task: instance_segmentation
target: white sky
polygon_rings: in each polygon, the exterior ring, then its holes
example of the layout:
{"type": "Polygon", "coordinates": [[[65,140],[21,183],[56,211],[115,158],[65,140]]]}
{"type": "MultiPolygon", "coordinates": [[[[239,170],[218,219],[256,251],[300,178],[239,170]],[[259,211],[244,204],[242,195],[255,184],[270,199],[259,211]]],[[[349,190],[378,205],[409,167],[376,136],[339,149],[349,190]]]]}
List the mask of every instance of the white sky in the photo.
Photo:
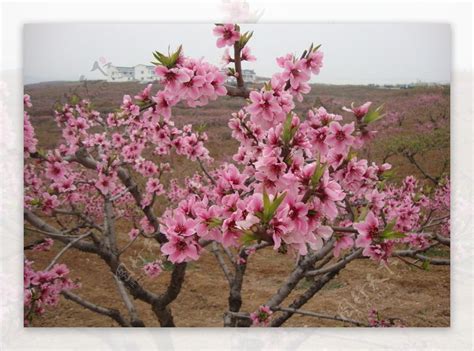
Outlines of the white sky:
{"type": "MultiPolygon", "coordinates": [[[[244,68],[254,69],[258,75],[268,77],[278,69],[274,58],[290,52],[299,54],[313,42],[322,45],[321,49],[325,55],[324,66],[319,75],[312,81],[332,84],[407,83],[419,80],[427,82],[449,82],[451,67],[451,26],[444,24],[327,24],[241,24],[242,31],[254,30],[254,35],[249,44],[258,62],[244,64],[244,68]]],[[[141,63],[148,63],[153,59],[152,52],[156,50],[166,52],[169,46],[173,49],[182,43],[186,56],[205,57],[209,62],[219,65],[224,49],[218,49],[215,45],[216,38],[212,33],[213,24],[27,24],[24,28],[24,84],[43,81],[62,80],[79,80],[82,75],[88,79],[99,79],[103,77],[98,71],[91,72],[92,64],[102,58],[119,66],[131,66],[141,63]]]]}

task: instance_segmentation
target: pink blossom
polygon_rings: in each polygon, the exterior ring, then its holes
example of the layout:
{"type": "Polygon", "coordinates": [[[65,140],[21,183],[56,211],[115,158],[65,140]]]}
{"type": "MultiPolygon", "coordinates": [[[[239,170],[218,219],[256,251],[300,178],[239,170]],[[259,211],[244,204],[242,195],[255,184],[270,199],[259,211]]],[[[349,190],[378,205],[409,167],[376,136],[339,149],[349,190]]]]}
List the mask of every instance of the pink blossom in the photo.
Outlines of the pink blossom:
{"type": "Polygon", "coordinates": [[[143,270],[147,276],[151,278],[155,278],[158,276],[159,276],[163,269],[162,268],[161,262],[158,260],[154,260],[156,261],[150,262],[148,263],[143,266],[143,270]]]}
{"type": "Polygon", "coordinates": [[[270,322],[270,318],[273,313],[270,308],[269,306],[261,305],[263,306],[259,306],[258,310],[250,314],[250,317],[252,321],[252,326],[257,327],[266,327],[268,326],[270,322]]]}
{"type": "Polygon", "coordinates": [[[32,107],[31,99],[29,95],[27,94],[25,94],[23,98],[24,105],[25,107],[30,108],[32,107]]]}
{"type": "Polygon", "coordinates": [[[46,176],[50,178],[51,180],[56,181],[61,181],[64,179],[65,173],[65,169],[64,165],[59,162],[49,162],[46,171],[46,176]]]}
{"type": "Polygon", "coordinates": [[[290,84],[292,88],[297,88],[301,83],[305,83],[310,79],[310,75],[307,70],[306,65],[306,59],[296,60],[296,61],[292,58],[283,60],[282,65],[284,69],[282,75],[282,79],[289,80],[290,84]]]}
{"type": "Polygon", "coordinates": [[[42,196],[42,210],[47,214],[51,214],[54,209],[58,207],[60,203],[58,199],[57,195],[50,195],[49,193],[45,192],[42,196]]]}
{"type": "Polygon", "coordinates": [[[394,241],[390,241],[386,242],[382,242],[377,244],[372,244],[364,248],[362,255],[370,258],[378,262],[382,262],[387,263],[388,258],[391,256],[393,249],[394,245],[394,241]]]}
{"type": "Polygon", "coordinates": [[[165,219],[164,223],[166,227],[165,233],[169,236],[191,236],[195,234],[195,230],[197,224],[195,220],[187,218],[181,211],[176,211],[173,216],[169,216],[169,217],[165,219]]]}
{"type": "Polygon", "coordinates": [[[278,102],[271,92],[267,91],[263,92],[252,91],[249,96],[251,104],[246,107],[246,109],[252,116],[252,121],[263,126],[261,127],[267,127],[273,125],[274,120],[276,115],[281,113],[282,109],[278,103],[278,102]]]}
{"type": "Polygon", "coordinates": [[[32,250],[35,251],[40,252],[49,251],[53,245],[54,243],[53,239],[49,238],[45,238],[41,243],[34,246],[32,250]]]}
{"type": "Polygon", "coordinates": [[[338,239],[335,244],[334,247],[333,254],[337,259],[340,255],[341,251],[347,249],[351,248],[354,244],[354,240],[349,236],[344,235],[339,238],[338,239]]]}
{"type": "Polygon", "coordinates": [[[160,195],[164,193],[164,188],[162,184],[160,183],[159,179],[155,178],[149,178],[146,185],[146,189],[147,193],[158,195],[160,195]]]}
{"type": "Polygon", "coordinates": [[[103,195],[107,195],[111,193],[115,188],[115,184],[111,176],[103,173],[99,173],[98,179],[95,183],[95,185],[100,191],[103,195]]]}
{"type": "Polygon", "coordinates": [[[165,118],[168,119],[171,117],[171,107],[175,105],[177,102],[177,98],[176,98],[168,93],[163,91],[159,91],[152,99],[156,104],[156,108],[157,112],[165,118]]]}
{"type": "Polygon", "coordinates": [[[137,228],[133,228],[129,231],[128,235],[130,239],[131,240],[135,240],[138,236],[140,232],[139,231],[137,228]]]}
{"type": "Polygon", "coordinates": [[[233,24],[224,24],[222,25],[216,25],[213,31],[214,35],[219,37],[216,44],[219,49],[226,46],[233,46],[235,42],[240,39],[240,34],[235,25],[233,24]]]}
{"type": "Polygon", "coordinates": [[[378,237],[379,233],[379,222],[377,218],[372,211],[369,211],[366,217],[364,222],[354,224],[354,228],[358,231],[359,235],[356,239],[355,243],[357,247],[363,247],[365,248],[369,246],[374,239],[378,237]]]}
{"type": "Polygon", "coordinates": [[[314,74],[319,74],[320,70],[323,65],[323,53],[319,51],[315,51],[317,52],[311,52],[307,57],[305,62],[304,63],[307,69],[311,71],[314,74]]]}
{"type": "Polygon", "coordinates": [[[134,97],[137,100],[142,101],[146,101],[150,99],[150,95],[152,86],[152,84],[148,84],[144,90],[134,97]]]}
{"type": "Polygon", "coordinates": [[[326,138],[326,142],[333,147],[335,151],[342,153],[346,152],[347,148],[352,145],[355,138],[351,135],[355,129],[354,123],[348,124],[342,126],[337,122],[331,122],[329,126],[329,130],[331,134],[326,138]]]}
{"type": "Polygon", "coordinates": [[[167,255],[169,260],[173,263],[178,263],[192,261],[199,259],[199,249],[198,245],[192,237],[184,237],[175,235],[171,235],[168,242],[161,247],[161,250],[163,254],[167,255]]]}
{"type": "Polygon", "coordinates": [[[256,60],[255,56],[251,55],[251,49],[247,46],[245,46],[241,51],[241,60],[243,61],[247,61],[251,62],[256,61],[256,60]]]}
{"type": "Polygon", "coordinates": [[[174,91],[178,89],[182,83],[189,81],[191,72],[189,70],[185,70],[177,68],[169,68],[160,65],[155,68],[155,74],[161,79],[161,83],[165,85],[170,90],[174,91]]]}
{"type": "Polygon", "coordinates": [[[354,107],[354,105],[352,102],[351,108],[343,107],[343,110],[350,112],[352,112],[357,119],[359,120],[361,119],[367,114],[372,102],[367,102],[362,105],[357,107],[354,107]]]}
{"type": "Polygon", "coordinates": [[[123,100],[121,107],[125,112],[133,116],[138,116],[140,112],[139,106],[134,104],[133,103],[131,97],[128,95],[124,95],[123,100]]]}

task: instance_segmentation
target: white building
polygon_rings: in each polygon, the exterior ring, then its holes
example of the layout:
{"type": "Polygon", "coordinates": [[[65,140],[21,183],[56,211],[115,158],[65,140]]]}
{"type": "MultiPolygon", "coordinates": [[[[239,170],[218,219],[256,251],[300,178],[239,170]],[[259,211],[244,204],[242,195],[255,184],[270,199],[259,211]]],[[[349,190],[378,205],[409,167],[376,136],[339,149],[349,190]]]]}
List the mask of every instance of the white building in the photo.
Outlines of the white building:
{"type": "Polygon", "coordinates": [[[131,67],[116,66],[110,65],[108,66],[107,79],[108,82],[123,82],[130,81],[149,82],[155,80],[156,78],[154,71],[155,66],[151,66],[141,64],[131,67]]]}
{"type": "Polygon", "coordinates": [[[244,69],[242,72],[244,82],[249,83],[254,83],[256,80],[256,74],[254,70],[252,70],[244,69]]]}

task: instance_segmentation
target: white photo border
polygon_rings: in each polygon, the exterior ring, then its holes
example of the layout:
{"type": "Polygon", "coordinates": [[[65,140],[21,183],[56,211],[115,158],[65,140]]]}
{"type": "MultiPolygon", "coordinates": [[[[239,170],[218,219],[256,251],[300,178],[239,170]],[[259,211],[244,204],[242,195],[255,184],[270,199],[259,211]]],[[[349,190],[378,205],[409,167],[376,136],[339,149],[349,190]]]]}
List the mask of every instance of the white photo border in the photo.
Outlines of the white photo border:
{"type": "MultiPolygon", "coordinates": [[[[57,1],[43,2],[2,2],[0,6],[0,57],[1,67],[0,90],[0,180],[1,189],[0,296],[1,323],[0,350],[66,350],[70,349],[103,350],[313,350],[472,350],[473,282],[473,237],[472,233],[473,193],[473,178],[472,32],[473,6],[469,3],[400,1],[396,3],[384,1],[320,3],[316,1],[247,1],[260,23],[296,23],[301,22],[336,23],[376,23],[389,22],[448,23],[452,28],[451,135],[452,211],[451,328],[362,329],[358,328],[302,328],[226,330],[217,328],[135,329],[107,328],[23,328],[22,314],[23,224],[23,200],[22,71],[22,33],[24,24],[53,22],[70,23],[142,23],[183,22],[216,23],[228,16],[223,3],[236,3],[236,0],[196,1],[155,1],[140,3],[136,2],[120,3],[110,1],[76,2],[57,1]],[[131,7],[147,11],[130,11],[131,7]]],[[[417,53],[407,53],[415,58],[417,53]]]]}

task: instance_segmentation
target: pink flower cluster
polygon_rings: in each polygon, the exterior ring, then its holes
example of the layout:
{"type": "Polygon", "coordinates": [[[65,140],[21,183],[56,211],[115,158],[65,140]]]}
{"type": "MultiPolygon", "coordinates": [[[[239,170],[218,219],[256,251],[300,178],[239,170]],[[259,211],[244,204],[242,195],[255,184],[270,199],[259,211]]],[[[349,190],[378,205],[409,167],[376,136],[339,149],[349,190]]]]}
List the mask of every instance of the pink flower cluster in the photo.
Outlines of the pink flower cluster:
{"type": "Polygon", "coordinates": [[[213,31],[214,35],[218,36],[216,44],[219,49],[226,46],[233,46],[235,42],[237,42],[240,38],[240,34],[237,26],[234,24],[227,23],[229,24],[216,25],[213,31]]]}
{"type": "Polygon", "coordinates": [[[268,326],[270,322],[270,318],[273,313],[270,308],[271,307],[265,306],[259,306],[258,310],[250,314],[250,317],[252,321],[252,326],[255,327],[266,327],[268,326]]]}
{"type": "Polygon", "coordinates": [[[69,270],[65,264],[55,264],[49,271],[35,271],[32,267],[33,262],[25,260],[24,267],[24,297],[25,319],[25,326],[28,326],[35,315],[40,315],[44,313],[46,308],[52,306],[56,306],[59,301],[59,296],[62,291],[73,289],[79,286],[68,278],[69,270]]]}
{"type": "Polygon", "coordinates": [[[143,266],[143,270],[148,277],[153,278],[154,278],[160,275],[163,270],[161,262],[162,261],[156,260],[152,262],[150,262],[148,263],[143,266]]]}
{"type": "MultiPolygon", "coordinates": [[[[38,142],[34,135],[34,130],[31,124],[29,115],[25,110],[24,115],[24,125],[23,129],[24,141],[24,151],[25,155],[36,152],[36,146],[38,142]]],[[[30,96],[25,94],[24,97],[24,105],[25,109],[32,107],[30,96]]]]}
{"type": "Polygon", "coordinates": [[[187,105],[193,107],[206,105],[211,100],[215,100],[220,96],[224,96],[227,92],[224,86],[225,75],[220,72],[219,68],[204,61],[182,56],[173,68],[169,68],[163,65],[158,65],[155,70],[156,74],[165,88],[157,93],[152,99],[156,104],[157,112],[165,118],[169,118],[171,114],[171,107],[175,105],[180,101],[185,101],[187,105]]]}

